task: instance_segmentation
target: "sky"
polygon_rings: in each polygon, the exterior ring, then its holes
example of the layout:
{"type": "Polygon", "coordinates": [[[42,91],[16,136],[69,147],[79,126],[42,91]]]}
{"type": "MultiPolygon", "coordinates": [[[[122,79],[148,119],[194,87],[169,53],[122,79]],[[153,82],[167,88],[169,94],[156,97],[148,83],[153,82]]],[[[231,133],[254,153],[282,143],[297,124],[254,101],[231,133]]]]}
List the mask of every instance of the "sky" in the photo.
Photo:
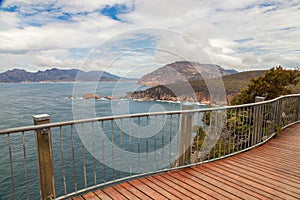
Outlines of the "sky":
{"type": "Polygon", "coordinates": [[[55,67],[64,69],[77,68],[87,71],[96,70],[104,70],[119,75],[130,77],[139,77],[164,65],[180,60],[184,60],[217,64],[227,69],[234,69],[241,71],[259,69],[268,69],[280,65],[287,68],[300,67],[300,0],[295,0],[241,0],[153,0],[149,1],[141,0],[22,0],[5,0],[0,2],[0,72],[16,68],[32,71],[44,70],[55,67]]]}

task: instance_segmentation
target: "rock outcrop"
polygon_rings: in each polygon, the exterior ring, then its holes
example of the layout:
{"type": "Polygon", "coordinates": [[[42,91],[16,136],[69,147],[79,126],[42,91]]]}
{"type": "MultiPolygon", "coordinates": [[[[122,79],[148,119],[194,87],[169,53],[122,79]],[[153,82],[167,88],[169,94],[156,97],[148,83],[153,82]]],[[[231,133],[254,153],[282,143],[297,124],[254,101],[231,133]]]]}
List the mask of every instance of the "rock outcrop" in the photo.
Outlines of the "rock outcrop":
{"type": "Polygon", "coordinates": [[[120,98],[116,97],[110,96],[106,96],[103,98],[110,100],[118,100],[120,98]]]}
{"type": "Polygon", "coordinates": [[[87,93],[88,94],[84,94],[83,97],[82,95],[83,99],[100,99],[100,96],[99,95],[87,93]]]}

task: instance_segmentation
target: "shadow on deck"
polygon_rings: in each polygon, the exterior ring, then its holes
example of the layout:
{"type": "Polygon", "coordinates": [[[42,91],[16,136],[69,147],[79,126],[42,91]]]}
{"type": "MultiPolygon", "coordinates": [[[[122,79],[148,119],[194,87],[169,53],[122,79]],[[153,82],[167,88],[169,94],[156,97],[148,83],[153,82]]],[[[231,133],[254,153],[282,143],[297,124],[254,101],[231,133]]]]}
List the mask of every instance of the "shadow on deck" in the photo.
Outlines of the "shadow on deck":
{"type": "Polygon", "coordinates": [[[300,122],[288,128],[265,144],[243,153],[224,159],[196,166],[138,179],[111,186],[73,198],[74,199],[166,199],[300,199],[300,122]]]}

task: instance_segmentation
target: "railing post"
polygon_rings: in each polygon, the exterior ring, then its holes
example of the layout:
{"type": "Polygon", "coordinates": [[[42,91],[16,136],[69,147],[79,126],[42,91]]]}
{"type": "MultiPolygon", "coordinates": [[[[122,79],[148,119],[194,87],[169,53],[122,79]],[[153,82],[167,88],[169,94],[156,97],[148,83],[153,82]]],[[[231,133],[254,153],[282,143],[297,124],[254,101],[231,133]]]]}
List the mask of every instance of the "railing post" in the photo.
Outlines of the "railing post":
{"type": "MultiPolygon", "coordinates": [[[[251,140],[255,142],[253,143],[255,144],[260,143],[262,139],[262,135],[263,117],[263,113],[262,111],[263,105],[255,105],[254,108],[254,114],[253,118],[254,122],[254,135],[253,133],[254,141],[253,139],[251,140]]],[[[265,98],[263,97],[256,96],[255,98],[255,102],[260,102],[264,101],[265,98]]]]}
{"type": "MultiPolygon", "coordinates": [[[[40,130],[37,130],[36,133],[37,153],[38,153],[39,180],[40,188],[40,196],[42,200],[53,199],[56,197],[55,191],[54,176],[54,171],[52,157],[52,151],[51,134],[50,129],[44,129],[40,130]]],[[[50,116],[46,114],[43,114],[39,115],[33,115],[34,125],[37,125],[46,124],[50,122],[50,116]]]]}
{"type": "Polygon", "coordinates": [[[276,124],[280,127],[285,126],[283,125],[281,119],[282,121],[282,99],[279,99],[277,103],[277,111],[276,115],[277,113],[276,120],[276,124]]]}
{"type": "Polygon", "coordinates": [[[298,102],[297,100],[296,116],[296,121],[300,120],[300,97],[297,97],[298,102]]]}
{"type": "MultiPolygon", "coordinates": [[[[192,131],[192,124],[193,114],[191,113],[183,113],[182,115],[180,128],[179,145],[179,166],[182,166],[188,163],[190,163],[191,151],[191,143],[192,135],[191,137],[192,131]]],[[[183,105],[182,108],[182,110],[190,110],[194,109],[194,106],[192,105],[183,105]]]]}

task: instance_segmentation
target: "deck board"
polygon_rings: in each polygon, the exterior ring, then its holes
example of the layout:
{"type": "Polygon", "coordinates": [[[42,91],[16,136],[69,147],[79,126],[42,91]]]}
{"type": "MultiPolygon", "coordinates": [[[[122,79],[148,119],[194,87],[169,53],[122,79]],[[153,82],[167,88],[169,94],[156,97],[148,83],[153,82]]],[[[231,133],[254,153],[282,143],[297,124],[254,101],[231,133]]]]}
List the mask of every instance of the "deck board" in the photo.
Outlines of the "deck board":
{"type": "MultiPolygon", "coordinates": [[[[245,192],[244,192],[240,190],[236,190],[236,192],[237,193],[233,194],[227,191],[230,191],[231,187],[222,181],[218,180],[217,177],[203,173],[202,172],[200,178],[196,177],[199,173],[198,171],[195,171],[191,169],[192,170],[188,170],[179,172],[179,173],[188,175],[189,174],[193,174],[194,176],[192,179],[197,181],[197,183],[200,183],[205,181],[211,184],[210,188],[214,191],[210,193],[218,198],[219,199],[223,199],[224,197],[218,195],[217,197],[216,194],[216,193],[220,193],[218,194],[225,196],[230,199],[242,199],[239,197],[245,195],[245,192]]],[[[251,199],[255,199],[253,198],[248,198],[251,199]]]]}
{"type": "Polygon", "coordinates": [[[208,197],[207,193],[200,190],[196,187],[195,188],[196,182],[191,179],[191,177],[185,177],[181,175],[178,173],[170,173],[166,175],[163,176],[168,180],[174,182],[174,183],[179,185],[183,187],[193,193],[197,196],[198,196],[198,200],[199,199],[213,198],[213,196],[210,196],[208,197]]]}
{"type": "Polygon", "coordinates": [[[125,182],[120,185],[122,186],[133,193],[136,197],[137,195],[137,198],[144,200],[148,200],[153,199],[138,189],[127,182],[125,182]]]}
{"type": "Polygon", "coordinates": [[[123,187],[119,184],[115,185],[112,187],[115,189],[120,193],[123,193],[121,194],[129,199],[138,199],[138,197],[136,196],[131,192],[125,188],[123,187]]]}
{"type": "Polygon", "coordinates": [[[187,197],[185,193],[183,191],[175,189],[175,188],[168,185],[163,182],[162,181],[151,176],[145,178],[154,184],[157,185],[167,191],[169,191],[178,198],[181,199],[185,198],[188,199],[192,199],[188,197],[187,197]]]}
{"type": "Polygon", "coordinates": [[[98,190],[94,192],[99,198],[98,199],[106,200],[110,200],[113,199],[109,197],[105,192],[101,190],[98,190]]]}
{"type": "Polygon", "coordinates": [[[103,191],[104,192],[110,197],[116,200],[127,200],[127,198],[121,193],[113,187],[106,187],[108,188],[104,188],[103,191]]]}
{"type": "MultiPolygon", "coordinates": [[[[155,184],[150,184],[152,185],[149,185],[150,188],[154,190],[161,194],[168,199],[181,199],[179,198],[168,191],[163,187],[161,187],[155,184]]],[[[148,184],[149,180],[145,178],[140,178],[142,179],[138,179],[144,184],[148,184]]]]}
{"type": "Polygon", "coordinates": [[[288,128],[265,144],[243,153],[217,161],[183,169],[132,180],[98,190],[72,198],[81,200],[96,199],[158,199],[300,199],[300,122],[288,128]]]}
{"type": "Polygon", "coordinates": [[[154,177],[157,179],[158,179],[171,187],[175,190],[182,191],[186,196],[191,198],[194,199],[204,199],[197,195],[197,191],[198,193],[197,189],[195,194],[191,189],[192,189],[190,185],[185,184],[178,180],[177,179],[174,183],[174,180],[172,181],[165,176],[167,174],[167,172],[164,176],[158,175],[154,177]]]}

